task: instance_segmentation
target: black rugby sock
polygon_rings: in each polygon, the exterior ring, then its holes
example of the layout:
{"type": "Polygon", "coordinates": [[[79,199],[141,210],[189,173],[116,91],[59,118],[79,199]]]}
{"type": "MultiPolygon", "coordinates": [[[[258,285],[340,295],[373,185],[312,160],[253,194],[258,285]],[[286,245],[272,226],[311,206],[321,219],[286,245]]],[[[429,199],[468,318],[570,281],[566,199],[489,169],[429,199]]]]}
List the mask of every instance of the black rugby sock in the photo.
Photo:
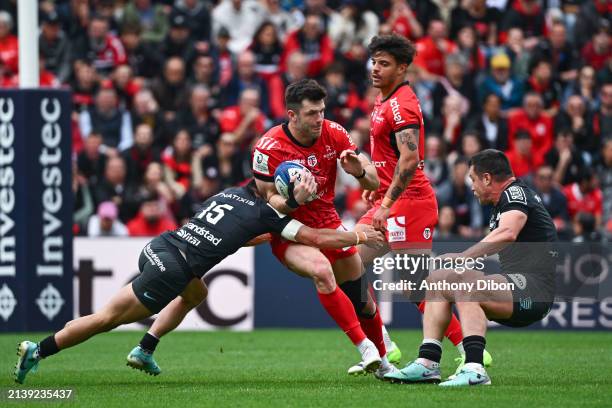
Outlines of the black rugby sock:
{"type": "Polygon", "coordinates": [[[486,343],[485,337],[476,335],[464,337],[463,342],[463,346],[465,350],[466,356],[465,363],[475,363],[483,365],[483,355],[486,343]]]}
{"type": "Polygon", "coordinates": [[[145,334],[140,342],[140,346],[144,351],[149,353],[152,354],[155,350],[156,347],[159,342],[159,339],[153,335],[148,332],[145,334]]]}
{"type": "Polygon", "coordinates": [[[54,335],[51,335],[44,339],[39,343],[39,357],[44,358],[55,354],[60,351],[55,340],[54,335]]]}
{"type": "Polygon", "coordinates": [[[441,347],[434,343],[427,342],[420,345],[418,357],[433,361],[439,363],[441,359],[442,351],[441,347]]]}

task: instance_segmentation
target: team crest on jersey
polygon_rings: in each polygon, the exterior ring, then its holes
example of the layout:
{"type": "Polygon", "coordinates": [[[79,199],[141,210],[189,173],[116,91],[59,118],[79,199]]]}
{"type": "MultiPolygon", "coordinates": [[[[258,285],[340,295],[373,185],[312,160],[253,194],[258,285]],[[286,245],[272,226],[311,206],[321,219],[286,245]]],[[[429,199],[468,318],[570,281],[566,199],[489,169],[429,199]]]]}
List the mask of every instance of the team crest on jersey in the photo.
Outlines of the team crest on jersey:
{"type": "Polygon", "coordinates": [[[307,162],[308,166],[311,167],[317,166],[316,165],[317,163],[317,159],[315,155],[313,154],[309,156],[308,155],[307,162]]]}
{"type": "Polygon", "coordinates": [[[336,153],[335,153],[330,145],[326,145],[325,147],[326,151],[324,158],[329,160],[330,159],[334,159],[336,155],[336,153]]]}
{"type": "Polygon", "coordinates": [[[429,228],[425,228],[423,232],[423,235],[424,239],[429,240],[431,237],[431,229],[429,228]]]}
{"type": "Polygon", "coordinates": [[[406,240],[405,216],[400,216],[398,217],[392,217],[387,220],[388,242],[401,242],[406,240]]]}
{"type": "Polygon", "coordinates": [[[509,187],[506,193],[508,200],[508,202],[514,202],[521,203],[526,205],[527,203],[526,196],[524,190],[519,186],[513,186],[509,187]]]}
{"type": "Polygon", "coordinates": [[[253,158],[253,170],[254,170],[261,173],[268,174],[270,173],[268,164],[269,156],[260,152],[257,150],[255,150],[253,158]]]}

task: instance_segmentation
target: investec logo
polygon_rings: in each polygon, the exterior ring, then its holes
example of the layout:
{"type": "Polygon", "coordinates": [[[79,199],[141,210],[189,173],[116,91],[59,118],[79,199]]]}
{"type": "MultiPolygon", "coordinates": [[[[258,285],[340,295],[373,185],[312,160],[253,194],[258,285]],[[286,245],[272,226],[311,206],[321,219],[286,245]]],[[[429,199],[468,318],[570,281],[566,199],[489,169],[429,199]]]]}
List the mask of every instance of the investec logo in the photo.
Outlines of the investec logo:
{"type": "Polygon", "coordinates": [[[14,104],[12,99],[6,98],[0,98],[0,276],[16,276],[16,270],[15,264],[16,260],[15,249],[16,241],[14,215],[15,203],[15,172],[13,166],[15,158],[14,144],[15,134],[12,122],[14,114],[14,104]]]}

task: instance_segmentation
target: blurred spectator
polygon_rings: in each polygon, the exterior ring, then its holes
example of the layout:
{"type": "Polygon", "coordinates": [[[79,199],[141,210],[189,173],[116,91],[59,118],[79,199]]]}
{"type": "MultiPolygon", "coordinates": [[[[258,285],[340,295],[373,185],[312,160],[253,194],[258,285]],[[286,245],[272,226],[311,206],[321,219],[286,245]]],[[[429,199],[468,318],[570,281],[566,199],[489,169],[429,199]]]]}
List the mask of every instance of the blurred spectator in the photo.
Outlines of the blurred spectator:
{"type": "Polygon", "coordinates": [[[480,88],[481,93],[480,100],[483,101],[485,96],[491,93],[498,95],[502,101],[502,110],[506,110],[520,106],[524,92],[524,87],[521,81],[511,75],[511,65],[510,58],[505,54],[498,54],[490,59],[491,74],[485,78],[483,83],[480,88]]]}
{"type": "Polygon", "coordinates": [[[564,194],[555,185],[553,177],[553,167],[546,165],[544,165],[537,169],[534,179],[534,186],[536,191],[542,200],[543,204],[549,213],[556,227],[557,231],[563,231],[568,228],[569,217],[567,207],[567,200],[564,194]]]}
{"type": "Polygon", "coordinates": [[[96,215],[92,215],[89,219],[87,230],[87,234],[89,237],[112,236],[128,236],[128,229],[122,222],[118,220],[118,209],[116,204],[110,200],[99,204],[96,215]]]}
{"type": "Polygon", "coordinates": [[[315,78],[319,76],[327,65],[333,61],[334,57],[334,52],[332,43],[329,37],[324,30],[323,23],[320,16],[316,14],[309,14],[306,17],[302,28],[289,34],[286,40],[281,60],[281,71],[286,69],[288,56],[297,51],[303,52],[308,62],[308,68],[307,73],[309,77],[315,78]]]}
{"type": "Polygon", "coordinates": [[[544,13],[538,0],[509,0],[509,8],[504,14],[501,24],[501,30],[502,32],[501,39],[503,43],[505,40],[505,34],[510,29],[514,27],[521,28],[526,38],[525,45],[527,49],[531,49],[538,43],[538,37],[544,33],[545,24],[544,13]]]}
{"type": "Polygon", "coordinates": [[[527,78],[529,75],[529,66],[531,58],[530,52],[526,49],[523,31],[519,27],[514,27],[509,30],[507,34],[507,39],[505,47],[503,49],[505,54],[510,58],[511,64],[511,71],[510,75],[519,79],[527,78]]]}
{"type": "Polygon", "coordinates": [[[118,206],[120,218],[124,223],[127,219],[126,193],[129,187],[126,178],[126,167],[124,159],[119,156],[113,157],[109,157],[106,163],[103,179],[95,184],[94,195],[95,203],[99,204],[106,201],[112,201],[118,206]]]}
{"type": "Polygon", "coordinates": [[[446,27],[442,21],[438,19],[432,19],[427,30],[427,36],[417,41],[416,46],[417,53],[413,63],[419,69],[421,77],[425,80],[430,81],[436,80],[439,77],[445,75],[445,59],[447,55],[456,51],[457,47],[455,43],[446,38],[447,34],[446,27]]]}
{"type": "Polygon", "coordinates": [[[460,140],[460,136],[465,127],[466,123],[463,116],[467,113],[467,107],[464,103],[464,99],[459,93],[453,93],[448,95],[444,98],[440,116],[435,118],[431,124],[431,129],[436,133],[442,134],[443,139],[452,149],[456,149],[460,140]]]}
{"type": "Polygon", "coordinates": [[[132,69],[135,76],[150,79],[156,76],[159,72],[159,67],[163,65],[162,60],[163,56],[149,44],[143,43],[139,26],[130,25],[122,27],[120,39],[124,47],[126,54],[126,59],[127,63],[132,69]]]}
{"type": "Polygon", "coordinates": [[[85,140],[84,147],[77,157],[77,166],[79,174],[83,176],[87,180],[90,185],[95,186],[103,177],[105,166],[106,168],[107,155],[101,152],[103,140],[102,134],[93,132],[85,140]]]}
{"type": "Polygon", "coordinates": [[[432,20],[440,20],[440,13],[437,7],[432,0],[407,0],[408,5],[418,21],[422,27],[429,27],[432,20]]]}
{"type": "Polygon", "coordinates": [[[204,43],[200,46],[206,47],[201,51],[206,51],[210,44],[211,38],[212,22],[210,12],[208,6],[209,1],[203,0],[178,0],[174,2],[175,4],[175,10],[186,16],[188,25],[189,25],[192,39],[196,41],[196,43],[204,43]]]}
{"type": "Polygon", "coordinates": [[[470,26],[475,28],[477,33],[479,42],[492,46],[497,45],[497,36],[500,17],[500,13],[497,9],[487,6],[487,0],[471,0],[466,2],[452,10],[451,19],[450,37],[455,38],[462,27],[470,26]]]}
{"type": "Polygon", "coordinates": [[[221,27],[216,38],[216,45],[214,50],[219,72],[219,84],[223,87],[227,85],[233,76],[235,63],[233,55],[229,48],[229,40],[230,42],[229,32],[225,27],[221,27]]]}
{"type": "Polygon", "coordinates": [[[75,235],[82,235],[86,228],[89,218],[94,213],[94,203],[89,183],[86,177],[79,173],[78,170],[76,161],[72,161],[72,176],[73,208],[73,231],[75,235]]]}
{"type": "Polygon", "coordinates": [[[125,161],[127,169],[127,182],[131,185],[137,185],[141,183],[146,170],[150,163],[160,161],[160,154],[153,146],[153,131],[150,125],[142,123],[136,127],[134,137],[134,145],[121,153],[125,161]]]}
{"type": "Polygon", "coordinates": [[[440,77],[433,89],[432,93],[433,103],[433,114],[438,117],[441,113],[442,105],[444,98],[450,94],[454,94],[461,97],[463,106],[462,111],[466,113],[472,110],[476,111],[480,109],[476,105],[476,91],[472,77],[466,77],[466,72],[467,60],[460,54],[457,53],[446,56],[445,66],[446,76],[440,77]]]}
{"type": "Polygon", "coordinates": [[[330,120],[337,122],[345,126],[350,118],[354,109],[356,109],[360,102],[358,93],[351,84],[346,81],[344,73],[345,71],[344,67],[339,61],[331,64],[326,68],[324,78],[321,83],[327,92],[325,116],[330,120]]]}
{"type": "Polygon", "coordinates": [[[600,161],[597,166],[597,173],[600,187],[602,192],[603,212],[603,224],[608,232],[612,232],[612,225],[609,224],[612,219],[612,138],[606,138],[603,144],[600,161]]]}
{"type": "Polygon", "coordinates": [[[598,242],[602,240],[602,236],[596,229],[598,227],[596,218],[592,213],[581,212],[576,215],[573,225],[575,238],[574,236],[572,242],[577,243],[581,243],[598,242]]]}
{"type": "Polygon", "coordinates": [[[163,72],[163,77],[155,81],[151,86],[154,96],[158,103],[165,121],[170,122],[175,120],[177,112],[187,106],[188,94],[185,79],[185,61],[178,57],[171,57],[166,61],[163,72]]]}
{"type": "Polygon", "coordinates": [[[551,116],[553,116],[557,113],[560,102],[562,91],[561,84],[554,78],[550,61],[542,59],[537,59],[533,58],[530,69],[530,77],[527,79],[525,88],[527,92],[534,92],[541,95],[546,112],[551,116]]]}
{"type": "Polygon", "coordinates": [[[483,220],[481,207],[467,182],[467,176],[469,168],[467,160],[460,156],[454,163],[452,173],[452,192],[448,202],[440,202],[440,206],[448,206],[452,207],[455,213],[458,232],[461,237],[468,238],[478,238],[482,233],[483,220]]]}
{"type": "Polygon", "coordinates": [[[218,140],[213,154],[203,155],[200,150],[194,154],[193,171],[194,186],[198,186],[203,182],[203,178],[211,179],[217,181],[218,189],[222,190],[237,184],[245,180],[246,176],[241,165],[242,158],[241,153],[238,149],[238,142],[235,136],[231,133],[223,133],[218,140]]]}
{"type": "Polygon", "coordinates": [[[132,109],[130,113],[133,126],[135,127],[143,123],[148,124],[154,131],[154,144],[159,150],[168,144],[168,140],[165,139],[164,131],[165,131],[163,119],[159,110],[159,107],[150,89],[145,88],[138,91],[134,96],[132,105],[132,109]]]}
{"type": "Polygon", "coordinates": [[[472,80],[476,79],[480,71],[486,67],[486,59],[485,55],[477,41],[476,30],[473,26],[465,26],[460,29],[457,37],[458,53],[464,56],[466,62],[466,66],[464,70],[466,75],[472,80]]]}
{"type": "Polygon", "coordinates": [[[583,212],[591,214],[595,217],[597,229],[601,226],[602,216],[602,195],[601,191],[596,185],[596,178],[592,169],[586,168],[578,178],[576,182],[566,186],[563,190],[568,202],[568,211],[570,218],[574,220],[577,214],[583,212]]]}
{"type": "Polygon", "coordinates": [[[283,42],[288,32],[292,31],[297,28],[297,22],[295,16],[290,13],[283,8],[280,0],[264,0],[263,5],[266,9],[267,19],[274,24],[281,40],[283,42]]]}
{"type": "Polygon", "coordinates": [[[103,82],[103,87],[110,87],[114,88],[118,96],[119,104],[120,107],[127,110],[131,109],[133,97],[140,89],[143,83],[140,79],[134,78],[133,72],[130,66],[128,64],[117,66],[109,77],[109,80],[103,82]]]}
{"type": "Polygon", "coordinates": [[[223,110],[220,119],[220,127],[222,132],[230,132],[234,134],[239,144],[243,147],[247,145],[254,139],[264,133],[266,126],[266,118],[259,108],[260,104],[260,97],[257,89],[246,89],[241,93],[238,105],[231,106],[223,110]]]}
{"type": "Polygon", "coordinates": [[[584,63],[591,66],[596,70],[603,68],[607,59],[612,57],[612,48],[610,36],[610,23],[603,19],[602,22],[590,41],[582,48],[581,55],[584,63]]]}
{"type": "Polygon", "coordinates": [[[158,162],[150,162],[144,171],[141,178],[141,183],[132,185],[126,197],[126,205],[129,220],[137,215],[141,205],[151,194],[157,194],[164,205],[164,214],[171,217],[170,206],[174,204],[176,200],[173,192],[168,184],[164,180],[164,171],[162,165],[158,162]]]}
{"type": "Polygon", "coordinates": [[[272,22],[266,21],[259,27],[255,33],[253,43],[249,46],[249,50],[252,51],[255,57],[255,72],[263,78],[266,79],[279,73],[280,61],[283,48],[277,32],[276,27],[272,22]]]}
{"type": "Polygon", "coordinates": [[[473,129],[479,132],[482,136],[488,148],[493,148],[502,151],[507,150],[508,126],[508,120],[502,116],[501,107],[501,98],[497,95],[492,93],[484,97],[483,115],[478,115],[472,118],[468,125],[468,129],[473,129]]]}
{"type": "Polygon", "coordinates": [[[593,1],[584,1],[580,6],[580,10],[576,20],[576,23],[574,31],[574,42],[578,49],[581,49],[591,38],[597,31],[601,25],[603,16],[610,13],[610,4],[609,0],[595,0],[593,1]]]}
{"type": "Polygon", "coordinates": [[[254,34],[257,29],[265,19],[265,10],[257,0],[222,0],[212,11],[213,34],[216,36],[222,27],[229,31],[230,37],[229,48],[232,53],[238,54],[244,51],[249,45],[254,34]]]}
{"type": "Polygon", "coordinates": [[[477,153],[483,150],[483,143],[481,139],[480,135],[477,131],[468,129],[461,136],[461,143],[460,154],[469,160],[477,153]]]}
{"type": "Polygon", "coordinates": [[[511,151],[514,146],[514,140],[518,130],[522,129],[528,131],[531,137],[532,145],[533,165],[537,167],[543,163],[545,154],[551,147],[553,143],[553,123],[551,117],[544,112],[542,98],[539,94],[533,93],[529,93],[525,95],[523,102],[523,108],[516,110],[509,115],[508,147],[511,151]]]}
{"type": "Polygon", "coordinates": [[[147,199],[142,202],[138,215],[127,224],[128,231],[130,236],[156,236],[168,230],[173,230],[177,228],[176,224],[170,217],[164,216],[163,204],[155,194],[151,194],[147,199]]]}
{"type": "Polygon", "coordinates": [[[166,35],[168,28],[168,22],[166,14],[161,4],[153,4],[152,0],[134,0],[127,3],[124,8],[122,18],[120,24],[122,27],[131,26],[138,26],[141,30],[143,41],[160,42],[166,35]]]}
{"type": "Polygon", "coordinates": [[[79,127],[82,135],[89,135],[93,130],[100,133],[103,138],[103,143],[106,147],[122,150],[129,148],[133,142],[131,118],[128,112],[118,107],[117,92],[112,88],[101,88],[97,93],[95,99],[94,106],[81,112],[79,119],[79,127]]]}
{"type": "Polygon", "coordinates": [[[395,32],[413,40],[420,38],[423,34],[423,26],[416,17],[410,6],[406,0],[395,0],[391,2],[391,6],[389,18],[387,19],[386,24],[390,27],[390,31],[395,32]]]}
{"type": "Polygon", "coordinates": [[[298,11],[301,15],[302,24],[309,14],[315,15],[320,17],[323,25],[323,30],[328,30],[332,16],[335,12],[332,8],[328,6],[328,3],[334,2],[338,3],[338,0],[304,0],[302,1],[298,0],[298,3],[303,3],[298,11]]]}
{"type": "Polygon", "coordinates": [[[266,82],[257,73],[255,68],[256,58],[254,53],[250,51],[245,51],[239,55],[237,63],[237,69],[231,80],[227,85],[223,91],[223,98],[221,103],[223,107],[233,106],[237,104],[240,96],[243,91],[248,88],[255,89],[259,92],[259,105],[262,111],[268,114],[269,110],[269,105],[268,88],[266,82]]]}
{"type": "Polygon", "coordinates": [[[180,199],[190,187],[191,183],[192,173],[191,169],[192,155],[191,140],[190,135],[186,130],[182,129],[177,132],[174,138],[172,145],[167,147],[162,154],[162,161],[164,169],[164,174],[166,182],[172,190],[176,198],[180,199]]]}
{"type": "Polygon", "coordinates": [[[532,141],[529,131],[522,129],[518,129],[515,134],[513,148],[505,153],[509,161],[514,174],[516,177],[526,179],[530,178],[535,169],[534,158],[532,155],[532,141]]]}
{"type": "Polygon", "coordinates": [[[93,65],[97,72],[103,74],[108,74],[117,66],[126,63],[127,57],[121,41],[114,35],[109,32],[109,20],[99,15],[94,15],[88,24],[87,29],[87,36],[82,38],[77,38],[74,45],[74,58],[93,61],[93,65]]]}
{"type": "Polygon", "coordinates": [[[599,108],[596,112],[593,119],[593,126],[595,135],[597,135],[602,138],[612,136],[612,83],[609,83],[602,85],[600,93],[601,104],[599,108]]]}
{"type": "Polygon", "coordinates": [[[452,191],[452,187],[450,179],[450,170],[445,157],[444,145],[440,137],[436,135],[429,135],[425,141],[425,155],[426,159],[424,166],[425,173],[435,190],[438,202],[450,202],[452,191]]]}
{"type": "Polygon", "coordinates": [[[588,107],[589,110],[593,111],[597,109],[599,102],[597,95],[596,78],[596,73],[592,66],[585,65],[580,69],[576,80],[570,83],[566,88],[563,97],[563,103],[565,104],[571,95],[578,95],[583,98],[588,107]]]}
{"type": "Polygon", "coordinates": [[[579,95],[572,95],[568,100],[564,109],[559,112],[555,118],[555,129],[570,129],[573,135],[573,140],[577,148],[585,152],[590,157],[598,153],[600,145],[600,139],[594,135],[592,127],[592,119],[591,115],[587,110],[584,100],[579,95]]]}
{"type": "Polygon", "coordinates": [[[574,138],[570,129],[561,129],[557,132],[554,145],[545,155],[545,164],[554,169],[554,181],[559,185],[567,185],[576,181],[585,168],[585,163],[581,153],[574,144],[574,138]]]}
{"type": "Polygon", "coordinates": [[[451,23],[451,15],[453,10],[459,5],[460,1],[458,0],[431,0],[437,8],[441,19],[446,25],[450,27],[451,23]]]}
{"type": "Polygon", "coordinates": [[[197,85],[192,88],[189,103],[189,108],[179,112],[178,122],[180,127],[186,129],[191,136],[193,149],[198,149],[203,146],[207,146],[211,150],[220,135],[220,126],[215,117],[211,115],[209,108],[210,92],[204,85],[197,85]]]}
{"type": "Polygon", "coordinates": [[[554,22],[551,27],[545,39],[541,39],[534,51],[534,56],[538,59],[548,61],[552,63],[553,71],[553,77],[566,82],[573,80],[577,77],[577,65],[579,58],[575,49],[567,39],[566,28],[562,22],[554,22]]]}
{"type": "Polygon", "coordinates": [[[348,52],[354,43],[359,43],[366,47],[374,36],[378,33],[379,25],[378,18],[375,13],[366,9],[366,0],[343,0],[339,13],[332,14],[328,29],[328,33],[335,49],[342,53],[348,52]]]}
{"type": "Polygon", "coordinates": [[[5,11],[0,11],[0,63],[9,71],[9,75],[16,74],[18,73],[18,40],[16,36],[12,34],[13,23],[13,19],[9,13],[5,11]]]}
{"type": "Polygon", "coordinates": [[[460,238],[456,233],[456,219],[454,211],[452,207],[448,206],[442,206],[439,211],[438,224],[434,230],[434,235],[433,239],[437,241],[437,242],[441,241],[454,242],[460,238]]]}
{"type": "Polygon", "coordinates": [[[162,60],[167,60],[172,57],[177,57],[182,60],[183,64],[190,65],[196,54],[196,48],[194,42],[191,37],[190,27],[186,16],[182,13],[174,12],[170,17],[170,27],[167,34],[160,45],[159,53],[162,60]]]}
{"type": "Polygon", "coordinates": [[[206,87],[209,93],[207,107],[211,110],[219,108],[222,88],[218,78],[218,71],[212,56],[208,55],[198,55],[195,60],[192,67],[192,77],[189,82],[192,86],[202,86],[206,87]]]}
{"type": "Polygon", "coordinates": [[[291,83],[306,78],[307,70],[308,67],[306,57],[300,52],[296,51],[290,55],[287,60],[287,67],[285,72],[279,75],[274,76],[269,80],[270,110],[271,116],[275,122],[283,121],[286,115],[286,111],[284,101],[284,95],[286,87],[291,83]]]}
{"type": "Polygon", "coordinates": [[[70,76],[72,68],[71,63],[71,47],[70,42],[61,28],[59,16],[55,11],[51,13],[41,13],[41,29],[39,37],[39,51],[45,60],[45,67],[54,74],[61,83],[66,82],[70,76]]]}

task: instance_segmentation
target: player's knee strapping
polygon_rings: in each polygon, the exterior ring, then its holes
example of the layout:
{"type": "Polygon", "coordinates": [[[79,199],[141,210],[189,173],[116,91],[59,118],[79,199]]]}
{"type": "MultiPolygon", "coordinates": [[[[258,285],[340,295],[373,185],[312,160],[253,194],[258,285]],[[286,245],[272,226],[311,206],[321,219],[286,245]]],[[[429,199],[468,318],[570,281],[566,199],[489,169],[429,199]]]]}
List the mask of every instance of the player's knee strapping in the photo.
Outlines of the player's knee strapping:
{"type": "Polygon", "coordinates": [[[368,281],[362,276],[357,279],[358,280],[347,281],[339,285],[340,287],[351,301],[358,316],[368,318],[372,318],[372,313],[365,312],[368,301],[367,291],[368,289],[368,281]]]}

